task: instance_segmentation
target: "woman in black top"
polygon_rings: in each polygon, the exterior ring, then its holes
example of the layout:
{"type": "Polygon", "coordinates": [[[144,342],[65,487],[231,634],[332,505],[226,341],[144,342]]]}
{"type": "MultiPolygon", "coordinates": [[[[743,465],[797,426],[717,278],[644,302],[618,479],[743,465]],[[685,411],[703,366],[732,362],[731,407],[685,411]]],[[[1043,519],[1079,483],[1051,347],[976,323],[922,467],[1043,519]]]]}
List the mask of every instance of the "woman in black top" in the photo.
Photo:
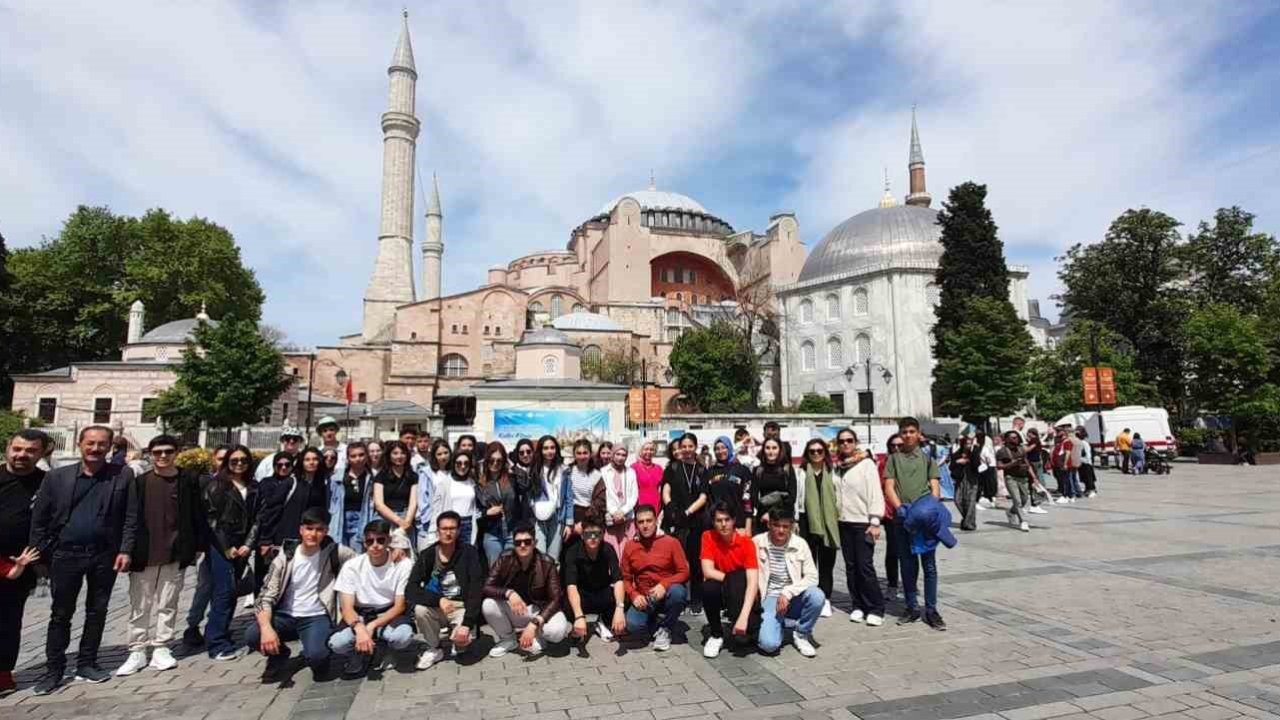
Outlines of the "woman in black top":
{"type": "Polygon", "coordinates": [[[768,516],[770,509],[777,507],[789,507],[793,509],[797,499],[797,479],[786,445],[776,438],[764,439],[760,455],[761,463],[754,471],[750,497],[755,516],[754,532],[758,534],[768,529],[768,516]]]}
{"type": "Polygon", "coordinates": [[[531,499],[531,472],[535,454],[534,442],[528,438],[522,438],[517,441],[514,450],[510,457],[511,463],[510,472],[516,498],[515,514],[508,519],[508,524],[511,528],[520,521],[533,518],[531,499]]]}
{"type": "Polygon", "coordinates": [[[475,490],[475,504],[480,514],[477,543],[483,551],[488,565],[492,565],[503,551],[513,546],[509,531],[513,524],[510,518],[515,517],[518,511],[515,489],[512,480],[505,448],[499,441],[486,444],[486,460],[478,475],[475,490]]]}
{"type": "MultiPolygon", "coordinates": [[[[725,502],[734,512],[736,527],[745,529],[747,536],[751,534],[750,529],[753,519],[748,508],[743,505],[749,505],[749,496],[752,477],[751,472],[736,459],[731,439],[726,436],[721,436],[713,443],[715,462],[705,473],[708,495],[707,508],[713,507],[720,502],[725,502]]],[[[704,528],[714,530],[714,514],[707,511],[704,515],[704,528]]]]}
{"type": "Polygon", "coordinates": [[[666,532],[681,541],[685,549],[690,568],[690,597],[692,606],[700,606],[699,600],[702,596],[702,577],[700,557],[702,526],[702,511],[707,503],[705,470],[697,461],[698,440],[694,434],[686,433],[676,441],[676,459],[665,468],[660,488],[664,508],[663,523],[666,532]]]}
{"type": "Polygon", "coordinates": [[[417,490],[418,476],[409,465],[410,454],[406,446],[400,440],[388,441],[384,446],[385,468],[374,478],[374,509],[378,515],[406,533],[412,538],[410,531],[413,526],[418,504],[417,490]]]}
{"type": "Polygon", "coordinates": [[[216,660],[232,660],[238,657],[229,630],[238,591],[239,578],[244,575],[248,560],[256,543],[255,533],[258,507],[258,483],[253,479],[251,450],[241,444],[231,448],[204,491],[203,497],[207,520],[208,540],[204,562],[212,587],[209,612],[205,635],[209,656],[216,660]]]}

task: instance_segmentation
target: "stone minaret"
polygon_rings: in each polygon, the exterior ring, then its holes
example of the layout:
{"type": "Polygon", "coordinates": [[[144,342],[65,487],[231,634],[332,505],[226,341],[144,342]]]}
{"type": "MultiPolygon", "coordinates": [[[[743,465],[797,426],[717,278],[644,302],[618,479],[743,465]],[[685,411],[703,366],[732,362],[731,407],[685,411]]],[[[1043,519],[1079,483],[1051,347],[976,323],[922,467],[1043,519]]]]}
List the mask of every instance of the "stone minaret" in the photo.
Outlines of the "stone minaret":
{"type": "Polygon", "coordinates": [[[137,300],[131,305],[128,317],[127,334],[127,344],[133,344],[139,342],[143,335],[143,331],[145,312],[144,305],[141,300],[137,300]]]}
{"type": "Polygon", "coordinates": [[[925,164],[921,147],[916,119],[915,109],[913,105],[912,116],[911,139],[909,163],[909,193],[905,201],[907,205],[929,207],[931,203],[931,197],[926,190],[925,171],[925,164]]]}
{"type": "Polygon", "coordinates": [[[413,208],[416,140],[420,127],[415,111],[416,72],[405,10],[400,36],[388,70],[390,90],[388,108],[381,118],[384,143],[381,207],[377,257],[364,300],[362,336],[365,343],[385,343],[391,340],[396,306],[414,301],[412,246],[414,213],[413,208]]]}
{"type": "Polygon", "coordinates": [[[442,258],[444,247],[442,232],[443,219],[437,179],[433,173],[433,183],[426,213],[426,236],[422,245],[422,301],[438,298],[441,294],[441,280],[442,258]]]}

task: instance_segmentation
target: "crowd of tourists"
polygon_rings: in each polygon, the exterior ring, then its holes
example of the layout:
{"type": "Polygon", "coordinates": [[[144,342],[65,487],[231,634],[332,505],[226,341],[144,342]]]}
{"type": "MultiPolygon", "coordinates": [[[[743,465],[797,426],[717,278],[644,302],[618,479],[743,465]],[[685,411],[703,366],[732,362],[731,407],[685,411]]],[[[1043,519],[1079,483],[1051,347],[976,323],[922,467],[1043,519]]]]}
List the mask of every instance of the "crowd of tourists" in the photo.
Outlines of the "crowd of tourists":
{"type": "Polygon", "coordinates": [[[79,462],[45,472],[36,465],[50,443],[37,429],[19,432],[8,444],[0,484],[0,692],[12,692],[24,607],[38,572],[49,576],[52,606],[46,638],[46,667],[33,692],[46,695],[63,686],[76,601],[84,587],[84,622],[73,677],[95,683],[110,679],[97,660],[114,583],[120,574],[129,574],[128,657],[114,675],[171,669],[179,663],[169,648],[185,619],[182,641],[217,661],[234,661],[251,651],[267,656],[266,680],[289,671],[292,640],[316,677],[358,677],[401,656],[422,670],[485,645],[492,658],[515,652],[537,656],[548,644],[627,641],[665,651],[685,640],[682,616],[705,616],[704,657],[715,658],[726,644],[776,654],[787,640],[805,658],[818,654],[813,632],[820,618],[831,616],[835,560],[844,560],[850,621],[874,628],[885,622],[886,600],[874,562],[876,544],[884,543],[888,593],[902,592],[901,625],[921,621],[938,631],[947,628],[938,608],[937,544],[955,545],[939,480],[945,470],[953,477],[963,528],[972,530],[977,504],[996,498],[986,482],[1000,472],[1008,489],[1010,522],[1025,528],[1022,512],[1037,513],[1042,474],[1064,471],[1061,503],[1096,491],[1092,472],[1064,436],[1047,448],[1034,430],[1008,432],[994,451],[980,434],[962,437],[941,465],[913,418],[903,418],[880,458],[861,446],[853,428],[807,441],[797,457],[771,421],[759,442],[743,429],[702,446],[692,432],[672,442],[667,463],[657,462],[654,442],[643,441],[633,459],[625,445],[577,439],[566,450],[555,436],[519,440],[511,448],[465,435],[452,444],[410,431],[387,442],[338,442],[338,423],[324,417],[317,447],[306,447],[298,430],[282,430],[279,451],[258,462],[243,444],[217,447],[208,473],[196,474],[178,468],[179,440],[164,434],[149,441],[144,468],[112,461],[113,431],[102,426],[85,427],[78,436],[79,462]],[[179,601],[187,568],[198,565],[192,605],[181,619],[179,601]],[[232,621],[241,597],[252,603],[252,618],[235,640],[232,621]],[[493,637],[480,643],[482,624],[493,637]]]}

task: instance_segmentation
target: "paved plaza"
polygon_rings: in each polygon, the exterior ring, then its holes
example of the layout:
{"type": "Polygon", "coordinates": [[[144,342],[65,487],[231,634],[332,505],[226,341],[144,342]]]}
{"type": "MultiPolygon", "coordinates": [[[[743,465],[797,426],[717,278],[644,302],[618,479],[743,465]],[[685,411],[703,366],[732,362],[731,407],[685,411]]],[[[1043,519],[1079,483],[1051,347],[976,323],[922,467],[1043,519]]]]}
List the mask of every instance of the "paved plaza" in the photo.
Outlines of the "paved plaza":
{"type": "MultiPolygon", "coordinates": [[[[553,647],[544,657],[469,658],[413,673],[411,661],[364,680],[314,683],[305,669],[283,682],[262,684],[263,659],[255,654],[233,663],[217,663],[179,647],[180,668],[159,674],[151,670],[100,685],[71,683],[54,695],[35,698],[28,688],[0,701],[0,718],[92,718],[102,720],[271,718],[277,720],[330,720],[338,718],[629,718],[861,718],[865,720],[1035,719],[1057,717],[1073,720],[1280,718],[1280,469],[1177,465],[1171,477],[1128,478],[1109,470],[1100,477],[1101,496],[1034,517],[1029,535],[1009,528],[1002,511],[983,511],[978,532],[961,535],[958,548],[939,551],[941,609],[950,629],[939,633],[920,623],[899,627],[892,618],[881,629],[850,623],[842,612],[818,624],[819,657],[806,660],[787,645],[777,657],[724,652],[714,661],[701,657],[702,619],[690,617],[689,644],[679,642],[667,653],[591,640],[586,652],[553,647]]],[[[40,673],[48,595],[30,599],[18,679],[25,688],[40,673]]],[[[103,666],[112,670],[125,659],[126,580],[117,584],[103,652],[103,666]]],[[[842,570],[837,572],[835,605],[848,610],[842,570]]],[[[249,612],[239,611],[236,637],[249,612]]]]}

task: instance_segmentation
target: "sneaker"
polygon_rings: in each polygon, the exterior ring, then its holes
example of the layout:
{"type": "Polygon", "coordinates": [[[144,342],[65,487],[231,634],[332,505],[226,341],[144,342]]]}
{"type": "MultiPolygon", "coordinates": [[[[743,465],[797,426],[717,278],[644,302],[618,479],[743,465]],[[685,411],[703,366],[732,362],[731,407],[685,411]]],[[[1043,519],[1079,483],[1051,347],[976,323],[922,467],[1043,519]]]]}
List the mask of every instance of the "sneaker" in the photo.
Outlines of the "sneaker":
{"type": "Polygon", "coordinates": [[[111,675],[100,667],[96,665],[88,665],[77,668],[75,679],[82,681],[97,684],[105,682],[110,679],[111,675]]]}
{"type": "MultiPolygon", "coordinates": [[[[262,677],[264,681],[271,682],[279,678],[287,667],[290,659],[290,653],[283,651],[288,648],[283,648],[281,653],[267,658],[262,677]]],[[[239,657],[238,650],[233,660],[239,657]]],[[[221,655],[214,660],[221,659],[221,655]]]]}
{"type": "Polygon", "coordinates": [[[829,600],[828,601],[824,601],[824,605],[819,615],[824,618],[833,616],[833,612],[831,604],[829,600]]]}
{"type": "Polygon", "coordinates": [[[877,627],[882,626],[884,621],[883,616],[871,614],[866,616],[866,625],[870,627],[877,627]]]}
{"type": "Polygon", "coordinates": [[[445,651],[441,648],[427,649],[421,654],[416,664],[416,670],[428,670],[435,664],[443,660],[445,656],[445,651]]]}
{"type": "Polygon", "coordinates": [[[653,636],[653,647],[655,651],[662,652],[670,650],[671,646],[671,638],[669,630],[665,628],[658,628],[653,636]]]}
{"type": "Polygon", "coordinates": [[[51,694],[61,687],[64,681],[64,670],[49,670],[44,673],[33,687],[33,694],[37,696],[43,696],[51,694]]]}
{"type": "Polygon", "coordinates": [[[921,614],[916,608],[906,608],[903,612],[898,621],[898,624],[901,625],[913,623],[921,619],[921,614]]]}
{"type": "Polygon", "coordinates": [[[490,650],[488,654],[490,658],[501,658],[515,649],[518,645],[515,639],[511,639],[501,640],[490,650]]]}
{"type": "Polygon", "coordinates": [[[1053,501],[1057,504],[1069,504],[1070,499],[1064,496],[1060,496],[1060,497],[1053,501]]]}
{"type": "Polygon", "coordinates": [[[202,647],[205,643],[204,638],[198,626],[192,626],[187,628],[183,635],[183,643],[188,646],[195,647],[202,647]]]}
{"type": "Polygon", "coordinates": [[[243,655],[239,649],[233,649],[220,652],[212,657],[213,661],[224,662],[234,661],[238,659],[243,655]]]}
{"type": "Polygon", "coordinates": [[[793,644],[800,654],[807,658],[811,658],[816,657],[817,652],[809,637],[801,633],[797,632],[793,634],[793,644]]]}
{"type": "Polygon", "coordinates": [[[342,675],[344,679],[353,679],[364,677],[368,672],[372,663],[372,657],[358,652],[353,652],[346,660],[343,667],[342,675]]]}
{"type": "Polygon", "coordinates": [[[17,686],[11,671],[0,671],[0,698],[6,697],[16,691],[17,686]]]}
{"type": "Polygon", "coordinates": [[[865,615],[863,611],[859,609],[855,609],[849,613],[849,621],[856,623],[861,623],[865,620],[865,615]]]}
{"type": "Polygon", "coordinates": [[[945,622],[939,613],[935,610],[931,610],[926,612],[924,619],[927,625],[938,631],[945,631],[947,627],[945,622]]]}
{"type": "Polygon", "coordinates": [[[116,676],[121,677],[125,677],[136,673],[147,667],[148,659],[144,651],[133,651],[129,655],[124,663],[115,672],[116,676]]]}
{"type": "Polygon", "coordinates": [[[614,641],[615,637],[609,626],[603,621],[603,620],[596,622],[596,632],[603,642],[610,642],[614,641]]]}
{"type": "Polygon", "coordinates": [[[719,654],[723,645],[723,638],[713,637],[708,638],[703,647],[703,657],[710,659],[715,659],[719,654]]]}
{"type": "Polygon", "coordinates": [[[528,656],[533,657],[540,655],[543,651],[543,647],[540,641],[535,638],[531,643],[526,652],[528,656]]]}
{"type": "Polygon", "coordinates": [[[1040,506],[1032,506],[1026,510],[1028,513],[1035,514],[1048,514],[1047,510],[1040,506]]]}
{"type": "Polygon", "coordinates": [[[1087,497],[1094,498],[1092,497],[1096,497],[1100,494],[1097,490],[1093,490],[1088,493],[1087,497]]]}
{"type": "Polygon", "coordinates": [[[1030,524],[1024,521],[1020,524],[1019,529],[1023,532],[1030,532],[1030,524]]]}
{"type": "Polygon", "coordinates": [[[1071,497],[1070,499],[1069,497],[1069,503],[1073,504],[1076,503],[1077,499],[1075,497],[1071,497]]]}
{"type": "Polygon", "coordinates": [[[160,647],[153,650],[151,661],[149,666],[153,669],[159,671],[164,671],[176,668],[178,663],[170,651],[167,647],[160,647]]]}

